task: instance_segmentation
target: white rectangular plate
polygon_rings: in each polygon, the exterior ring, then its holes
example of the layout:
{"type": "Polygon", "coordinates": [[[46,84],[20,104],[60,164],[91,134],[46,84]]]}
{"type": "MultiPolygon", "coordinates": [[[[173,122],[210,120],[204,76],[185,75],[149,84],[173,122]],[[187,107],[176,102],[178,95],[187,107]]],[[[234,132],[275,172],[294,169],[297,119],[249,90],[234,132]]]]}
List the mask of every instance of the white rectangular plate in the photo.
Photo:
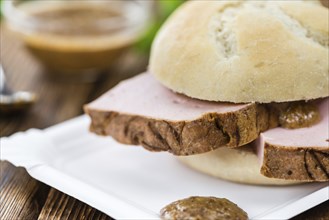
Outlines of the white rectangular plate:
{"type": "Polygon", "coordinates": [[[269,186],[255,186],[239,184],[224,181],[201,174],[186,167],[168,153],[151,153],[139,147],[122,145],[117,143],[110,137],[99,137],[88,132],[89,120],[88,116],[82,116],[43,130],[33,129],[1,139],[1,160],[7,160],[17,166],[25,167],[31,176],[102,211],[112,217],[118,219],[159,219],[159,210],[167,204],[173,201],[191,196],[212,196],[228,198],[246,211],[251,219],[288,219],[329,199],[329,183],[318,183],[279,187],[269,186]]]}

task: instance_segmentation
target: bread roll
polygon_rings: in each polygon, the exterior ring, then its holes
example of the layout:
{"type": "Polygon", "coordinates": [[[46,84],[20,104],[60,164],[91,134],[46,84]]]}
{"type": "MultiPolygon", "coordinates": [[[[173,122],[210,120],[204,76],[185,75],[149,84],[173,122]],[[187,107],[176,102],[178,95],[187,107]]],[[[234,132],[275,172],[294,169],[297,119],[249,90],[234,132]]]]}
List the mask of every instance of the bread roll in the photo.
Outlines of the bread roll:
{"type": "Polygon", "coordinates": [[[177,92],[182,93],[194,98],[205,100],[234,102],[234,103],[257,102],[262,103],[312,99],[329,96],[329,61],[328,42],[329,16],[328,9],[320,5],[305,1],[207,1],[193,1],[186,3],[175,12],[167,21],[157,35],[152,47],[150,62],[150,70],[162,84],[177,92]]]}
{"type": "Polygon", "coordinates": [[[243,183],[247,184],[270,185],[281,185],[296,184],[301,182],[296,181],[276,179],[266,177],[260,174],[260,166],[257,155],[253,151],[251,145],[247,145],[237,149],[232,149],[224,147],[223,148],[219,148],[213,151],[202,154],[193,155],[189,156],[183,156],[177,157],[180,161],[194,169],[209,175],[219,178],[235,182],[243,183]]]}

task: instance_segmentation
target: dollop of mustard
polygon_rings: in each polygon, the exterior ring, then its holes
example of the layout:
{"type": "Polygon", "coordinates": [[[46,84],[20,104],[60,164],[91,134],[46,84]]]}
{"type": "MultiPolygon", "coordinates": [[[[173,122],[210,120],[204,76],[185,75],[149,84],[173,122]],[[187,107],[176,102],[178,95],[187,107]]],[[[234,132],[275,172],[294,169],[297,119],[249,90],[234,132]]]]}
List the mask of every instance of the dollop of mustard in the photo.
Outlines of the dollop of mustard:
{"type": "Polygon", "coordinates": [[[281,111],[280,115],[279,116],[279,123],[282,127],[290,129],[294,129],[306,127],[309,127],[319,122],[320,120],[320,115],[319,111],[317,107],[314,103],[310,102],[291,102],[293,103],[289,103],[288,107],[281,111]]]}
{"type": "Polygon", "coordinates": [[[161,219],[180,220],[186,219],[193,220],[207,220],[228,219],[232,219],[247,220],[249,215],[245,212],[235,204],[224,198],[208,197],[194,196],[173,202],[166,206],[160,211],[161,219]]]}

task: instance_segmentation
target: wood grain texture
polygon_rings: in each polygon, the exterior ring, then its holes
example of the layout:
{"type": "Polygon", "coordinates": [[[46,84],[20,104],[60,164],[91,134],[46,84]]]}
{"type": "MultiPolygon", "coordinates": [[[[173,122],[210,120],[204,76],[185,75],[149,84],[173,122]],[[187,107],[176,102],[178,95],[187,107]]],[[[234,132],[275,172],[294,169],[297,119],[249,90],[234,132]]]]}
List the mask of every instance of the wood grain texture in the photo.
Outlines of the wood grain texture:
{"type": "Polygon", "coordinates": [[[62,193],[55,189],[51,189],[48,195],[47,201],[44,206],[37,220],[63,220],[78,219],[85,220],[83,219],[104,220],[111,220],[112,218],[97,210],[71,197],[62,193]]]}
{"type": "MultiPolygon", "coordinates": [[[[0,36],[0,61],[6,70],[9,83],[12,88],[16,90],[28,90],[36,92],[41,95],[39,101],[27,112],[17,115],[8,116],[0,115],[0,136],[7,136],[19,131],[23,131],[31,127],[44,128],[76,116],[82,113],[82,105],[94,99],[112,87],[120,81],[145,70],[147,62],[147,57],[137,56],[133,53],[127,55],[114,68],[97,83],[91,84],[68,83],[50,80],[44,73],[45,70],[41,67],[35,59],[29,55],[18,38],[1,23],[0,36]]],[[[99,211],[34,179],[29,176],[25,169],[15,167],[6,161],[0,161],[0,220],[59,219],[112,219],[99,211]]],[[[329,201],[324,203],[293,218],[293,220],[329,220],[329,201]]],[[[329,6],[329,0],[323,0],[324,4],[329,6]]]]}
{"type": "Polygon", "coordinates": [[[292,220],[329,220],[329,201],[327,201],[323,203],[314,208],[311,209],[291,219],[292,220]]]}
{"type": "MultiPolygon", "coordinates": [[[[48,77],[45,71],[34,58],[29,55],[21,42],[14,33],[10,31],[1,23],[1,54],[0,61],[3,65],[9,85],[14,90],[27,90],[35,92],[40,96],[38,102],[27,111],[19,114],[11,115],[0,115],[0,137],[7,136],[19,131],[24,131],[30,128],[44,128],[66,120],[79,115],[83,113],[82,106],[94,99],[109,89],[122,80],[128,78],[145,70],[147,62],[147,57],[139,55],[133,52],[128,53],[125,57],[96,83],[76,83],[54,80],[48,77]]],[[[1,172],[0,179],[0,220],[33,219],[112,219],[101,212],[81,202],[54,189],[49,193],[50,187],[30,177],[24,168],[17,168],[5,161],[0,161],[1,172]]]]}
{"type": "Polygon", "coordinates": [[[24,168],[17,168],[7,162],[1,161],[0,164],[1,173],[0,184],[0,220],[10,220],[14,219],[31,220],[37,219],[45,201],[50,187],[30,177],[27,173],[24,168]]]}

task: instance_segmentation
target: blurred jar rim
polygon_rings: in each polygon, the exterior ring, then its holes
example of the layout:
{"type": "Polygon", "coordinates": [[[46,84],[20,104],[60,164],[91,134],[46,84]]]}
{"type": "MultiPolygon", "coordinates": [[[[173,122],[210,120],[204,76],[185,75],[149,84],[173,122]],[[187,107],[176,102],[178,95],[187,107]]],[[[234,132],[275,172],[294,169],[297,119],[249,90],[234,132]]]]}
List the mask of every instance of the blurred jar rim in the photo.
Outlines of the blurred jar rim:
{"type": "Polygon", "coordinates": [[[151,3],[150,1],[136,0],[118,0],[114,1],[94,0],[31,0],[27,1],[19,0],[3,1],[3,13],[9,25],[17,31],[28,34],[28,33],[39,32],[49,32],[49,26],[54,33],[59,32],[59,33],[68,28],[73,23],[63,22],[59,19],[40,19],[36,14],[41,11],[64,9],[63,10],[73,9],[77,7],[81,8],[85,7],[91,9],[92,7],[100,9],[101,8],[105,10],[108,9],[120,15],[118,16],[101,17],[93,20],[93,23],[86,24],[81,26],[81,29],[86,28],[86,25],[88,25],[98,29],[99,33],[106,33],[110,31],[115,32],[120,32],[128,30],[135,33],[142,30],[150,15],[151,3]]]}

